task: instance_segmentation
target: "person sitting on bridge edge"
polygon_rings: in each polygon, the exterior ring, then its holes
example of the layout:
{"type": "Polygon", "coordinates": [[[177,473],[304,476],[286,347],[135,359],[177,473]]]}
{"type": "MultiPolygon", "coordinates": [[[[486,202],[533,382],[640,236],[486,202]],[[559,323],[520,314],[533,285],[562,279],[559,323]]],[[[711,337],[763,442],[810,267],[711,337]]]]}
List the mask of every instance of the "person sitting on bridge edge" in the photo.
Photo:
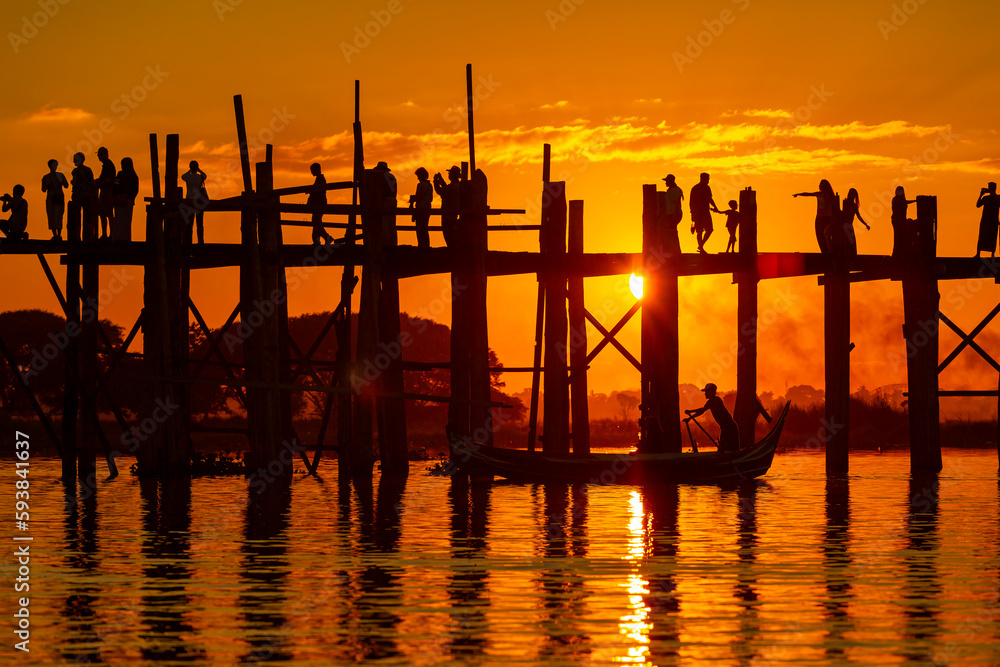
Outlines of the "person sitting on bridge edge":
{"type": "Polygon", "coordinates": [[[3,203],[2,212],[10,211],[10,217],[6,220],[0,220],[0,229],[9,240],[25,240],[29,237],[26,231],[28,212],[28,205],[23,196],[26,188],[19,184],[13,187],[13,196],[5,193],[0,199],[3,203]]]}
{"type": "Polygon", "coordinates": [[[710,410],[720,428],[720,434],[718,448],[720,452],[738,452],[740,439],[737,425],[722,400],[717,394],[717,386],[713,383],[707,383],[703,390],[707,399],[705,406],[701,408],[685,411],[688,417],[683,420],[686,422],[710,410]]]}

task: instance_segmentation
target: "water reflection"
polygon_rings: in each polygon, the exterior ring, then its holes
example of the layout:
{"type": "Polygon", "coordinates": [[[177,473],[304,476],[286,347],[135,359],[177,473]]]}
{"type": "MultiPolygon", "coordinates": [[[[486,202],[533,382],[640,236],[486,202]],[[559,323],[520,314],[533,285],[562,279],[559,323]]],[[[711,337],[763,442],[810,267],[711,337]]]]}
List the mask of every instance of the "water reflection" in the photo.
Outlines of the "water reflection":
{"type": "Polygon", "coordinates": [[[248,486],[240,579],[242,584],[238,604],[241,609],[247,649],[242,662],[287,661],[293,657],[288,645],[293,632],[285,613],[288,600],[287,590],[289,573],[287,528],[291,494],[290,485],[277,480],[258,491],[252,485],[248,486]]]}
{"type": "Polygon", "coordinates": [[[545,637],[539,651],[541,658],[559,658],[576,662],[587,660],[591,651],[590,638],[580,627],[580,622],[585,613],[586,589],[578,563],[567,559],[587,557],[587,534],[586,530],[588,501],[586,485],[552,484],[542,486],[544,524],[539,527],[542,538],[539,548],[543,564],[536,581],[541,594],[539,601],[540,620],[545,637]]]}
{"type": "Polygon", "coordinates": [[[139,634],[141,655],[147,660],[193,661],[205,657],[203,650],[192,647],[188,642],[189,638],[198,634],[188,618],[192,598],[186,589],[193,570],[188,565],[190,558],[191,494],[191,479],[171,478],[159,483],[155,480],[144,479],[140,481],[143,509],[142,517],[143,529],[141,552],[143,580],[139,615],[144,627],[139,634]]]}
{"type": "Polygon", "coordinates": [[[845,654],[846,636],[855,629],[848,612],[848,607],[853,595],[850,580],[850,571],[852,564],[849,535],[850,509],[850,483],[846,477],[831,477],[826,480],[825,501],[826,526],[820,548],[822,556],[827,599],[822,602],[824,618],[828,621],[824,648],[828,659],[843,661],[848,659],[845,654]]]}
{"type": "Polygon", "coordinates": [[[489,574],[484,562],[488,524],[490,484],[457,475],[452,477],[448,495],[451,512],[451,559],[447,590],[451,627],[446,647],[450,655],[457,660],[465,660],[482,654],[489,646],[486,612],[490,604],[488,590],[489,574]]]}
{"type": "Polygon", "coordinates": [[[104,663],[101,652],[102,638],[97,629],[100,621],[95,609],[102,591],[90,582],[96,581],[99,563],[97,533],[97,499],[96,488],[84,487],[78,495],[75,480],[64,484],[64,521],[66,553],[65,565],[73,573],[71,577],[78,582],[66,594],[61,613],[66,628],[62,633],[68,644],[61,650],[65,661],[104,663]]]}
{"type": "Polygon", "coordinates": [[[910,478],[906,532],[905,571],[903,581],[904,636],[909,640],[904,657],[913,660],[931,662],[935,641],[941,631],[939,616],[939,602],[942,592],[942,587],[937,569],[937,555],[940,548],[938,535],[939,493],[939,481],[936,475],[914,475],[910,478]]]}
{"type": "Polygon", "coordinates": [[[355,483],[359,502],[358,514],[360,533],[359,545],[362,557],[370,563],[358,572],[358,594],[355,602],[358,627],[358,654],[363,661],[390,659],[397,659],[401,657],[396,638],[402,618],[397,611],[402,605],[402,569],[396,564],[399,547],[402,501],[407,477],[383,475],[379,483],[377,505],[373,508],[371,482],[358,479],[355,483]]]}
{"type": "Polygon", "coordinates": [[[662,665],[677,664],[680,641],[680,599],[675,576],[680,535],[678,526],[679,504],[679,489],[676,485],[649,486],[643,490],[642,508],[645,513],[645,545],[646,594],[642,602],[647,610],[648,657],[651,664],[662,665]]]}
{"type": "Polygon", "coordinates": [[[759,655],[754,645],[760,634],[760,622],[759,613],[761,605],[758,592],[756,565],[759,550],[757,520],[758,515],[757,504],[758,489],[765,484],[752,479],[740,483],[736,492],[738,502],[737,525],[737,576],[734,588],[734,596],[739,602],[740,608],[738,640],[733,644],[733,650],[740,664],[750,664],[759,655]]]}

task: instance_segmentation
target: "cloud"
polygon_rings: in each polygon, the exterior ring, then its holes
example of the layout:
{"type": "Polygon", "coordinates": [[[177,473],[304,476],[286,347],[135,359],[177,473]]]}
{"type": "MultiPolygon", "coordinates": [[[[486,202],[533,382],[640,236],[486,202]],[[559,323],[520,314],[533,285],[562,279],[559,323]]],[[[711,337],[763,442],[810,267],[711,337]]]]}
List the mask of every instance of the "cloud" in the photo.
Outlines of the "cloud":
{"type": "Polygon", "coordinates": [[[82,109],[65,107],[51,107],[47,105],[29,115],[26,120],[30,122],[76,122],[88,120],[93,117],[93,114],[82,109]]]}
{"type": "MultiPolygon", "coordinates": [[[[479,131],[476,136],[477,154],[485,165],[525,166],[539,163],[542,143],[550,143],[565,159],[606,163],[610,162],[674,164],[698,170],[737,171],[746,174],[819,174],[835,168],[889,169],[898,172],[911,164],[911,156],[901,142],[934,135],[946,128],[919,125],[897,120],[874,124],[860,122],[826,125],[780,123],[776,125],[754,121],[672,124],[664,121],[654,124],[642,116],[615,117],[599,123],[578,118],[567,124],[527,126],[479,131]],[[875,138],[885,141],[873,145],[875,138]]],[[[410,135],[394,131],[364,133],[364,147],[368,163],[385,159],[395,171],[408,172],[422,165],[434,171],[459,162],[468,152],[468,140],[464,128],[410,135]]],[[[346,131],[282,146],[275,154],[276,168],[292,173],[313,162],[321,162],[328,178],[345,179],[352,173],[353,133],[346,131]]],[[[952,163],[942,160],[928,167],[938,171],[984,172],[996,166],[996,160],[984,160],[952,163]]],[[[194,152],[223,159],[239,158],[236,146],[231,142],[214,146],[198,143],[194,152]]]]}
{"type": "Polygon", "coordinates": [[[565,100],[560,100],[553,104],[544,104],[539,108],[544,110],[548,110],[567,107],[569,104],[569,102],[565,100]]]}
{"type": "Polygon", "coordinates": [[[727,111],[722,114],[722,118],[726,118],[739,116],[755,118],[756,117],[777,119],[790,118],[793,116],[792,112],[779,109],[747,109],[739,111],[727,111]]]}

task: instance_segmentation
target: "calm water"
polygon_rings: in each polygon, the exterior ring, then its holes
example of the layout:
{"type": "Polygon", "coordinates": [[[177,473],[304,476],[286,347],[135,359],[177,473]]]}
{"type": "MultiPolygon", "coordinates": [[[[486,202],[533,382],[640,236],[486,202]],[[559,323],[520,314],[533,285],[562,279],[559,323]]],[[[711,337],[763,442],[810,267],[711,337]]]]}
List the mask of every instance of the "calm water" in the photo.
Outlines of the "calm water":
{"type": "MultiPolygon", "coordinates": [[[[660,489],[505,485],[469,490],[425,474],[426,463],[414,463],[405,488],[388,484],[364,491],[340,489],[333,464],[325,463],[323,480],[297,476],[290,492],[271,491],[266,503],[248,500],[247,482],[233,477],[159,487],[127,476],[100,485],[97,497],[66,506],[56,461],[31,460],[31,654],[17,656],[37,664],[173,661],[223,664],[291,660],[303,663],[442,664],[871,665],[1000,665],[1000,510],[996,452],[946,451],[944,471],[936,484],[910,481],[906,454],[854,454],[849,481],[826,481],[822,455],[780,454],[765,480],[738,488],[680,486],[660,489]]],[[[14,609],[13,506],[0,530],[1,610],[9,620],[14,609]]],[[[2,497],[13,499],[13,463],[3,462],[2,497]]],[[[12,622],[6,621],[0,663],[13,656],[12,622]]]]}

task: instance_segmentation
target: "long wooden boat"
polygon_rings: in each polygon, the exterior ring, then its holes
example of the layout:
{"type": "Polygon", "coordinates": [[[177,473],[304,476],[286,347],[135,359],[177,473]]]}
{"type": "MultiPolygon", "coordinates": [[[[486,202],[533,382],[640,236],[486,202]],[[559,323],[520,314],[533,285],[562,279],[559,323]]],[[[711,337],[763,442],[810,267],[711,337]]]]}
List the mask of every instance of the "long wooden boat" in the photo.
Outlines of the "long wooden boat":
{"type": "Polygon", "coordinates": [[[474,476],[498,476],[521,482],[560,482],[606,484],[644,484],[661,482],[684,483],[723,483],[752,479],[765,474],[770,467],[790,404],[786,403],[770,432],[752,447],[728,455],[715,451],[660,454],[563,454],[557,455],[494,447],[474,442],[452,441],[453,460],[465,471],[474,476]]]}

